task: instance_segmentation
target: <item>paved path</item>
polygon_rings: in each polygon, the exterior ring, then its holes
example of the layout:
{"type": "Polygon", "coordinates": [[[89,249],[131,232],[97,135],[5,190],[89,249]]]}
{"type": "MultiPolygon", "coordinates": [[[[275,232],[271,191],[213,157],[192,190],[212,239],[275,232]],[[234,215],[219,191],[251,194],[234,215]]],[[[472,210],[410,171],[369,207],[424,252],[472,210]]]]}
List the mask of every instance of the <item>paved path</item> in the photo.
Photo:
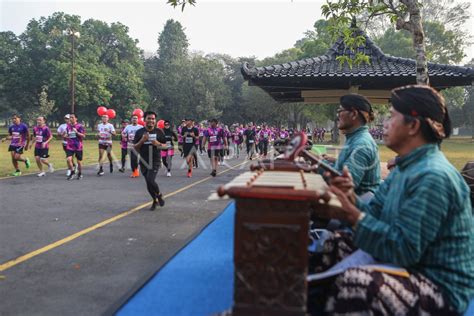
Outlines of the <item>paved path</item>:
{"type": "Polygon", "coordinates": [[[231,160],[227,163],[235,168],[221,167],[219,171],[226,171],[215,178],[209,177],[210,170],[196,169],[192,179],[185,178],[186,170],[179,170],[183,160],[177,158],[174,164],[173,177],[166,178],[162,169],[157,179],[166,201],[165,207],[153,212],[147,211],[149,199],[143,178],[131,179],[126,175],[117,172],[98,178],[94,167],[87,167],[82,180],[65,181],[64,171],[58,171],[43,178],[28,176],[0,180],[0,315],[98,315],[108,311],[162,265],[196,233],[223,210],[228,201],[207,201],[208,196],[221,184],[226,183],[249,167],[242,165],[243,160],[231,160]]]}

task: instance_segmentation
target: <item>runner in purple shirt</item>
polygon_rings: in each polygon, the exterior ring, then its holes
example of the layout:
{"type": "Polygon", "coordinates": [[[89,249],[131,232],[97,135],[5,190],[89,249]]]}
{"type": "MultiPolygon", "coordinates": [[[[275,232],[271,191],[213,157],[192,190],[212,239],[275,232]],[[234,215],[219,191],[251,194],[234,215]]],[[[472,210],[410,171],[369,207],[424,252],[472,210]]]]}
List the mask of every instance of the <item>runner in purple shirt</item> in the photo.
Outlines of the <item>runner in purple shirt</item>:
{"type": "Polygon", "coordinates": [[[211,163],[212,170],[211,174],[214,178],[217,174],[218,159],[223,156],[223,150],[228,144],[222,128],[218,127],[218,120],[213,118],[210,122],[210,127],[204,131],[204,140],[203,147],[208,143],[208,155],[210,159],[211,163]]]}
{"type": "Polygon", "coordinates": [[[66,148],[67,152],[67,163],[69,168],[71,172],[67,179],[70,180],[75,176],[75,173],[73,165],[73,157],[75,156],[77,161],[78,171],[77,178],[78,180],[82,178],[82,170],[83,148],[83,140],[85,136],[85,130],[83,126],[77,122],[77,118],[75,114],[70,114],[70,119],[68,124],[66,128],[65,135],[67,142],[66,148]]]}
{"type": "Polygon", "coordinates": [[[6,140],[12,140],[8,149],[11,154],[12,163],[16,171],[12,173],[12,176],[20,176],[21,172],[19,168],[18,162],[24,162],[27,169],[30,167],[30,162],[28,158],[22,158],[23,151],[27,151],[29,146],[29,131],[27,125],[21,122],[21,117],[16,114],[12,115],[12,120],[13,124],[9,127],[8,132],[9,136],[1,140],[3,142],[6,140]]]}
{"type": "MultiPolygon", "coordinates": [[[[36,162],[40,172],[37,177],[42,177],[47,174],[43,171],[43,164],[47,166],[50,173],[54,172],[53,165],[48,161],[49,153],[49,144],[53,137],[50,129],[46,124],[46,120],[44,116],[39,116],[37,119],[37,126],[34,127],[33,130],[32,140],[35,145],[34,153],[36,162]]],[[[31,143],[30,147],[33,145],[31,143]]]]}

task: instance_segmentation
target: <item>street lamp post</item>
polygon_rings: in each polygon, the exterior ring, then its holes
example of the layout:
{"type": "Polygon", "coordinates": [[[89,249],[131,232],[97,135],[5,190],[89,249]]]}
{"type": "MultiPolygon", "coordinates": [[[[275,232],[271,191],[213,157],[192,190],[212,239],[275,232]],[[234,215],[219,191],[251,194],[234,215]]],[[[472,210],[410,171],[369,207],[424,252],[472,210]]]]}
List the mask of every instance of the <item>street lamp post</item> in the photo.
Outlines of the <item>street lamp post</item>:
{"type": "Polygon", "coordinates": [[[80,33],[71,29],[67,29],[69,30],[65,31],[65,35],[69,36],[71,39],[71,57],[72,61],[71,76],[70,83],[71,103],[71,113],[75,113],[75,52],[74,54],[75,46],[75,37],[80,38],[80,33]]]}

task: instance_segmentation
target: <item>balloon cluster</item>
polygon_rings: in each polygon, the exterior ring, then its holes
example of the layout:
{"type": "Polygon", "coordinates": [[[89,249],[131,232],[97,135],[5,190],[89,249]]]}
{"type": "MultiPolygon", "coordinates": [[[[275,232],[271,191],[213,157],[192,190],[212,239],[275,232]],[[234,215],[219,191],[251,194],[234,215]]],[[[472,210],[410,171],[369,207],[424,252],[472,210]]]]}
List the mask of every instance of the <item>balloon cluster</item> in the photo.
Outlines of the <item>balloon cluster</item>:
{"type": "Polygon", "coordinates": [[[134,116],[136,115],[138,118],[138,124],[142,126],[145,126],[145,123],[143,117],[144,113],[144,111],[138,108],[136,109],[132,112],[133,117],[134,116]]]}
{"type": "Polygon", "coordinates": [[[107,108],[103,106],[99,106],[97,109],[97,114],[100,116],[107,115],[109,119],[114,119],[116,117],[116,113],[115,110],[111,109],[107,109],[107,108]]]}

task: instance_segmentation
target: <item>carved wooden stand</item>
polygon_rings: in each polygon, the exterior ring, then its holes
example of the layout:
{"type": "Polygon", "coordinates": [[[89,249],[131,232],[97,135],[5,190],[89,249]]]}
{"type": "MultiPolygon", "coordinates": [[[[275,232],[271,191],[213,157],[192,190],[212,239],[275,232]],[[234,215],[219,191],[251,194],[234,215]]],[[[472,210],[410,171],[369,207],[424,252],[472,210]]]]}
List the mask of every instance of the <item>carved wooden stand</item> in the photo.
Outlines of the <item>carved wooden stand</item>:
{"type": "Polygon", "coordinates": [[[235,265],[234,280],[234,303],[232,311],[232,315],[306,315],[307,297],[307,284],[306,280],[308,268],[308,229],[310,213],[309,202],[278,199],[236,198],[236,211],[234,245],[234,261],[235,265]]]}

